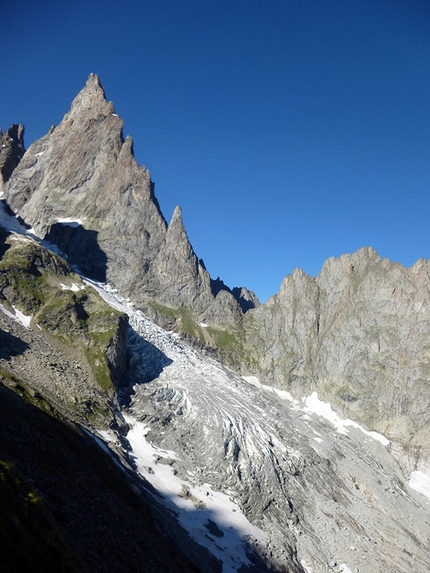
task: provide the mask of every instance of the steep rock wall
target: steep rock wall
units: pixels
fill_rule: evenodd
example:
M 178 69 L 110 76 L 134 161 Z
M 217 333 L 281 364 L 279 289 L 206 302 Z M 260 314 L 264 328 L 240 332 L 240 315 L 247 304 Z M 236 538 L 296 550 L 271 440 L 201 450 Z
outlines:
M 172 308 L 186 307 L 197 317 L 219 324 L 234 324 L 236 317 L 225 311 L 225 306 L 212 292 L 210 277 L 202 262 L 196 256 L 189 241 L 182 221 L 180 208 L 176 209 L 169 227 L 165 221 L 156 198 L 149 171 L 137 164 L 133 154 L 133 141 L 129 136 L 124 140 L 122 133 L 123 120 L 115 113 L 113 104 L 107 101 L 98 77 L 91 73 L 85 86 L 73 101 L 70 110 L 57 127 L 52 127 L 48 134 L 31 145 L 5 188 L 5 196 L 10 207 L 34 228 L 36 234 L 58 244 L 67 255 L 70 263 L 75 264 L 85 273 L 99 280 L 109 282 L 147 311 L 151 312 L 150 299 Z M 239 303 L 227 288 L 226 291 L 235 315 L 241 315 Z
M 327 260 L 317 278 L 312 278 L 298 269 L 284 279 L 279 292 L 265 304 L 246 314 L 243 371 L 253 370 L 264 382 L 289 389 L 297 397 L 315 390 L 346 415 L 406 446 L 412 462 L 418 458 L 429 460 L 430 420 L 430 262 L 421 259 L 408 269 L 380 257 L 372 248 L 363 248 L 353 254 Z

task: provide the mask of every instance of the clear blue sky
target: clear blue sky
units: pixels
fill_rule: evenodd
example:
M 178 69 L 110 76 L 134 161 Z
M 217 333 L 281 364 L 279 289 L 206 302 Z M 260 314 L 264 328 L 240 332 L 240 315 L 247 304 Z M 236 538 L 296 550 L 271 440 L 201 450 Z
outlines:
M 383 256 L 409 266 L 422 256 L 430 259 L 430 2 L 410 0 L 212 0 L 77 0 L 73 1 L 2 2 L 0 17 L 2 31 L 0 109 L 0 128 L 22 122 L 26 128 L 26 145 L 45 134 L 53 123 L 58 124 L 91 71 L 98 74 L 119 115 L 125 120 L 124 133 L 134 137 L 136 160 L 150 169 L 161 208 L 168 222 L 176 204 L 182 205 L 184 221 L 193 247 L 215 279 L 218 275 L 231 287 L 245 284 L 264 300 L 277 291 L 283 278 L 297 266 L 316 276 L 325 259 L 371 245 Z

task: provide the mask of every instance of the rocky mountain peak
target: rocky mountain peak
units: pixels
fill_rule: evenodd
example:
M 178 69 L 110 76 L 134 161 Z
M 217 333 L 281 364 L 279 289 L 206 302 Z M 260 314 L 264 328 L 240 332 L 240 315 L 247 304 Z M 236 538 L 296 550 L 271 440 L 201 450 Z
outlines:
M 0 191 L 3 189 L 4 185 L 9 179 L 25 152 L 24 141 L 24 127 L 22 124 L 21 125 L 14 124 L 8 128 L 4 134 L 0 128 Z
M 182 207 L 179 205 L 175 207 L 170 224 L 169 225 L 169 230 L 172 232 L 180 231 L 181 232 L 185 232 L 185 228 L 183 224 L 182 217 Z
M 115 112 L 112 102 L 108 102 L 105 96 L 105 92 L 99 78 L 96 74 L 91 73 L 83 89 L 78 94 L 73 101 L 69 112 L 66 117 L 69 119 L 77 119 L 75 118 L 82 114 L 86 115 L 91 114 L 94 118 L 99 117 L 105 117 Z
M 107 101 L 104 90 L 97 75 L 91 73 L 86 84 L 73 101 L 70 109 L 58 126 L 31 146 L 5 189 L 8 205 L 39 235 L 58 245 L 71 263 L 90 276 L 110 283 L 150 313 L 153 308 L 152 302 L 174 309 L 185 307 L 200 321 L 204 315 L 219 324 L 235 323 L 237 319 L 237 303 L 228 288 L 223 296 L 228 299 L 214 305 L 216 293 L 212 293 L 210 276 L 191 246 L 182 219 L 181 207 L 176 207 L 169 227 L 163 216 L 156 198 L 149 171 L 137 164 L 133 152 L 133 140 L 129 136 L 124 140 L 122 131 L 123 121 L 115 112 L 112 103 Z M 234 308 L 234 319 L 224 309 Z

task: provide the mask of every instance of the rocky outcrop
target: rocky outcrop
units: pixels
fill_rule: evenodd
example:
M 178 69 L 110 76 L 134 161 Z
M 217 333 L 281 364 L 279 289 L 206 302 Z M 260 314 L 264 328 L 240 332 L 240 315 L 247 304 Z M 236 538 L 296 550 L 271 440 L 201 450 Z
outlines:
M 25 152 L 24 141 L 24 126 L 14 124 L 3 134 L 0 128 L 0 191 L 2 191 L 4 185 L 9 179 Z
M 9 233 L 0 227 L 0 327 L 4 327 L 3 344 L 10 349 L 2 358 L 7 359 L 16 354 L 15 371 L 24 382 L 49 398 L 58 408 L 70 417 L 81 419 L 89 416 L 93 421 L 103 425 L 111 423 L 117 424 L 114 392 L 121 385 L 126 373 L 126 349 L 128 333 L 128 321 L 125 315 L 107 306 L 103 300 L 73 272 L 65 261 L 30 238 L 14 233 Z M 26 353 L 18 352 L 20 348 L 28 349 Z
M 410 463 L 415 464 L 417 459 L 430 461 L 430 370 L 428 358 L 430 349 L 430 262 L 421 259 L 408 269 L 380 257 L 372 248 L 363 248 L 353 254 L 327 260 L 316 279 L 297 269 L 284 279 L 279 292 L 265 304 L 247 314 L 245 318 L 246 338 L 243 365 L 244 371 L 252 371 L 264 381 L 288 389 L 297 396 L 316 390 L 346 415 L 404 445 L 401 455 L 408 453 Z
M 124 139 L 122 133 L 123 122 L 117 115 L 111 102 L 107 101 L 98 77 L 91 73 L 85 86 L 72 103 L 71 108 L 57 127 L 53 127 L 46 136 L 32 144 L 4 190 L 8 205 L 33 228 L 36 234 L 60 246 L 71 264 L 77 265 L 82 272 L 99 280 L 108 281 L 151 314 L 150 300 L 171 308 L 187 307 L 197 319 L 212 321 L 217 324 L 232 325 L 241 314 L 239 303 L 227 288 L 220 302 L 211 291 L 211 279 L 202 261 L 198 259 L 192 248 L 183 225 L 179 206 L 175 211 L 169 227 L 161 213 L 149 172 L 135 162 L 131 137 Z M 234 316 L 225 310 L 225 299 L 233 309 Z

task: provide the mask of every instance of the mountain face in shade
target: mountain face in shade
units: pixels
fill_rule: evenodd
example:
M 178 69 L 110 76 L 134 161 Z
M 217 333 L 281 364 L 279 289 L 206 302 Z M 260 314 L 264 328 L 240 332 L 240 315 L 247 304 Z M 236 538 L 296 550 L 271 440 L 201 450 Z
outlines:
M 0 128 L 0 191 L 3 189 L 4 185 L 9 179 L 12 173 L 18 164 L 25 152 L 24 141 L 24 126 L 14 124 L 3 134 Z
M 176 208 L 169 226 L 161 213 L 149 172 L 136 163 L 133 153 L 133 141 L 129 136 L 124 140 L 122 132 L 123 121 L 115 112 L 113 104 L 107 101 L 98 77 L 91 73 L 85 86 L 72 103 L 71 108 L 57 127 L 52 127 L 48 134 L 31 145 L 5 189 L 8 204 L 37 234 L 58 245 L 67 256 L 70 263 L 76 265 L 83 273 L 111 284 L 133 299 L 135 303 L 149 311 L 148 300 L 173 308 L 185 307 L 191 309 L 193 316 L 219 324 L 231 324 L 241 316 L 240 304 L 226 287 L 218 298 L 213 294 L 210 275 L 193 250 L 182 222 L 181 209 Z

